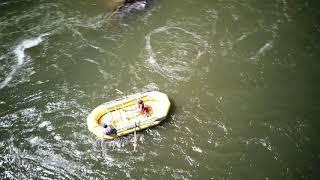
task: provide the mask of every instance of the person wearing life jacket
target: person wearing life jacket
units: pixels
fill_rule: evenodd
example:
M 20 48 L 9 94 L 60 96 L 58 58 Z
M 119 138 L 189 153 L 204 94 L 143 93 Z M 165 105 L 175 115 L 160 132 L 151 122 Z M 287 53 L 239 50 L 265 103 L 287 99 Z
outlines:
M 144 101 L 140 99 L 137 99 L 135 100 L 136 104 L 129 107 L 124 108 L 124 112 L 127 119 L 135 118 L 136 117 L 140 115 L 149 116 L 151 115 L 152 111 L 152 107 L 144 104 Z
M 107 135 L 116 134 L 117 132 L 117 130 L 111 125 L 104 125 L 104 128 L 102 129 L 102 133 Z
M 141 99 L 137 101 L 138 106 L 137 110 L 141 113 L 140 114 L 148 116 L 152 113 L 152 109 L 151 106 L 148 106 L 144 104 L 143 99 L 142 101 Z
M 102 128 L 102 133 L 106 135 L 116 134 L 115 133 L 117 132 L 115 128 L 110 123 L 112 120 L 112 116 L 108 115 L 104 115 L 101 119 L 100 125 L 104 128 Z

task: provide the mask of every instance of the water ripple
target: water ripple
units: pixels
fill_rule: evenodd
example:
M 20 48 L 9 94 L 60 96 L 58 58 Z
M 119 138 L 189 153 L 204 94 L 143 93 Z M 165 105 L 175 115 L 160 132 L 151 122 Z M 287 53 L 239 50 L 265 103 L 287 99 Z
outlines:
M 155 71 L 159 73 L 163 76 L 173 80 L 180 80 L 185 81 L 191 78 L 192 65 L 197 64 L 197 60 L 206 52 L 208 47 L 208 43 L 199 35 L 194 33 L 180 27 L 164 26 L 155 29 L 145 36 L 146 43 L 145 46 L 145 50 L 147 53 L 148 58 L 147 59 L 148 66 L 152 67 Z M 156 51 L 153 49 L 155 49 L 151 44 L 151 37 L 156 36 L 161 38 L 162 33 L 167 41 L 162 43 L 169 45 L 170 49 L 165 49 L 160 45 Z M 154 38 L 155 44 L 161 43 L 162 41 Z M 194 57 L 194 59 L 188 59 L 190 52 Z M 182 38 L 182 34 L 188 35 Z
M 41 35 L 36 38 L 28 39 L 23 41 L 19 44 L 17 46 L 14 50 L 13 52 L 15 55 L 17 59 L 17 64 L 14 66 L 13 66 L 11 71 L 7 76 L 0 84 L 0 89 L 1 89 L 8 85 L 8 84 L 12 79 L 17 70 L 19 70 L 25 61 L 25 57 L 26 57 L 24 50 L 25 52 L 25 50 L 38 45 L 43 41 L 43 37 L 50 35 L 46 33 Z

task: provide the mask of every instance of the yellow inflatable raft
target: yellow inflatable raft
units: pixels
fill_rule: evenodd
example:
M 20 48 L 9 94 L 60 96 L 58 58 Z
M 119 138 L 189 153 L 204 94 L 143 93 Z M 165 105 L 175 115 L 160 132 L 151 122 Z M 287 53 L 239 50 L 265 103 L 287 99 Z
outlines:
M 165 119 L 169 111 L 170 103 L 168 96 L 166 94 L 156 91 L 148 91 L 150 92 L 139 93 L 131 95 L 102 104 L 97 107 L 88 115 L 87 120 L 88 129 L 99 138 L 111 139 L 137 131 L 153 126 L 158 125 L 161 121 Z M 143 100 L 145 106 L 151 107 L 152 111 L 148 115 L 142 114 L 136 111 L 135 106 L 137 106 L 137 99 Z M 111 125 L 116 131 L 116 133 L 108 135 L 104 133 L 104 125 Z

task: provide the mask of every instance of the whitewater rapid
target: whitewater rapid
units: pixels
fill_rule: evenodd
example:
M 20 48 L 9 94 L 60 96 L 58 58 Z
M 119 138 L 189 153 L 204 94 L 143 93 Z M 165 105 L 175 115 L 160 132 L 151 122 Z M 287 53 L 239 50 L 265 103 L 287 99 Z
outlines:
M 15 56 L 17 63 L 13 66 L 11 71 L 10 72 L 6 77 L 0 84 L 0 89 L 1 89 L 7 86 L 13 78 L 16 73 L 23 65 L 26 59 L 26 57 L 25 50 L 31 48 L 40 44 L 40 43 L 45 39 L 43 38 L 49 35 L 49 33 L 44 33 L 46 34 L 42 34 L 39 36 L 38 37 L 25 40 L 20 43 L 14 48 L 13 53 Z

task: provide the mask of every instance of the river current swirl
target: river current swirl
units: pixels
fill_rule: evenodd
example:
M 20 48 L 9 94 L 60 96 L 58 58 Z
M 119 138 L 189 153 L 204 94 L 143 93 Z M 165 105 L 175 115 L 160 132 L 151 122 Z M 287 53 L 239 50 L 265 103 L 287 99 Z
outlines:
M 318 179 L 320 175 L 317 169 L 320 162 L 319 127 L 320 107 L 319 64 L 320 50 L 319 1 L 286 0 L 256 1 L 223 0 L 154 0 L 142 8 L 131 12 L 114 12 L 116 2 L 104 0 L 64 1 L 32 0 L 3 0 L 0 6 L 0 179 L 213 179 L 217 180 L 232 179 Z M 133 151 L 133 133 L 110 141 L 97 138 L 87 130 L 86 118 L 92 109 L 102 103 L 121 97 L 120 90 L 126 95 L 155 89 L 168 94 L 172 105 L 167 119 L 160 125 L 137 133 L 137 152 Z

